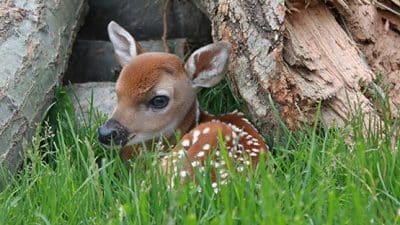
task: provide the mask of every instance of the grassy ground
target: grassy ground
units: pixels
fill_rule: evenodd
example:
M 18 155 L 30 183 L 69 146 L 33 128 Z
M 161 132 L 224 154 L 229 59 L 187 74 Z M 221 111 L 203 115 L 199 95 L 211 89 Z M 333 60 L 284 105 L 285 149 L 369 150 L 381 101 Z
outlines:
M 400 224 L 400 159 L 399 142 L 394 147 L 388 134 L 397 128 L 397 122 L 387 120 L 385 127 L 375 133 L 363 127 L 362 117 L 354 118 L 345 129 L 325 129 L 318 125 L 304 128 L 301 132 L 285 134 L 285 142 L 281 145 L 275 145 L 273 152 L 254 172 L 249 171 L 246 177 L 234 175 L 230 182 L 216 195 L 210 187 L 210 181 L 207 176 L 199 180 L 203 192 L 199 193 L 193 185 L 179 185 L 170 191 L 165 179 L 159 172 L 157 165 L 157 154 L 149 152 L 130 162 L 126 165 L 119 160 L 116 149 L 107 149 L 100 146 L 97 140 L 96 127 L 107 118 L 95 114 L 83 125 L 77 124 L 67 97 L 61 91 L 49 117 L 41 126 L 31 147 L 28 148 L 25 166 L 0 196 L 0 224 L 265 224 Z M 203 91 L 200 96 L 203 106 L 215 113 L 240 107 L 238 103 L 233 99 L 224 83 L 211 92 Z M 370 134 L 366 139 L 362 134 Z

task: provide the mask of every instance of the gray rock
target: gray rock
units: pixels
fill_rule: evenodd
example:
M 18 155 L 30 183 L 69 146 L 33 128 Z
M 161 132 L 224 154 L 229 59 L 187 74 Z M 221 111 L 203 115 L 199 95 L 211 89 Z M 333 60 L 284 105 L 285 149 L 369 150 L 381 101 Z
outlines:
M 74 40 L 82 21 L 83 16 L 87 8 L 86 1 L 76 0 L 47 1 L 43 0 L 9 0 L 0 2 L 0 156 L 2 164 L 11 171 L 17 169 L 22 161 L 22 142 L 24 138 L 30 139 L 34 133 L 36 123 L 42 118 L 44 112 L 50 104 L 54 94 L 54 88 L 58 86 L 62 75 L 65 71 Z
M 88 116 L 91 110 L 94 110 L 109 117 L 112 113 L 116 105 L 115 82 L 87 82 L 89 83 L 73 84 L 69 90 L 68 93 L 72 100 L 78 120 L 82 121 L 84 120 L 88 121 Z

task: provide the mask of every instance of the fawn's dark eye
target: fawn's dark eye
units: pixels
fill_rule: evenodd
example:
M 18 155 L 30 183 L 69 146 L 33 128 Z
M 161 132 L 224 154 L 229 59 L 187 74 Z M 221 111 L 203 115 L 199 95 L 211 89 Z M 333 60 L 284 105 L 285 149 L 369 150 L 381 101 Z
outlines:
M 165 96 L 159 95 L 161 96 L 156 96 L 152 99 L 150 101 L 150 103 L 149 101 L 151 107 L 155 109 L 161 109 L 167 106 L 169 102 L 169 98 L 166 96 Z

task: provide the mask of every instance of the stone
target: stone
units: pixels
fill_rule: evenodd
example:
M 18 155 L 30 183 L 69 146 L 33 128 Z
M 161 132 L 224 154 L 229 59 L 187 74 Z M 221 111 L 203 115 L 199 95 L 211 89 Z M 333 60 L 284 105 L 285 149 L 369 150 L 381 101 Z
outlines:
M 95 110 L 108 118 L 110 117 L 116 105 L 115 82 L 89 82 L 85 83 L 79 83 L 71 85 L 68 91 L 68 93 L 73 103 L 76 115 L 79 121 L 88 120 L 88 115 L 91 110 Z

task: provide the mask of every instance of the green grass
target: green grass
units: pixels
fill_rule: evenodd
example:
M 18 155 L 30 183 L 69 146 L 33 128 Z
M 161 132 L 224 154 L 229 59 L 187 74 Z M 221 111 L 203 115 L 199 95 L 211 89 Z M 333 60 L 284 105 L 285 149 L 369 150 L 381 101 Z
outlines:
M 170 189 L 165 177 L 159 172 L 156 153 L 147 153 L 126 164 L 122 163 L 115 148 L 103 148 L 97 141 L 96 129 L 106 118 L 94 113 L 90 120 L 79 126 L 65 93 L 61 91 L 47 121 L 39 128 L 32 146 L 28 148 L 24 167 L 0 195 L 0 224 L 163 224 L 369 224 L 400 224 L 400 152 L 392 148 L 400 145 L 398 140 L 394 145 L 392 138 L 387 134 L 398 126 L 397 121 L 386 120 L 385 126 L 379 131 L 371 132 L 362 125 L 362 116 L 355 117 L 345 129 L 325 129 L 318 124 L 294 133 L 288 133 L 284 144 L 276 147 L 258 167 L 256 171 L 248 171 L 248 176 L 233 175 L 231 180 L 217 195 L 212 190 L 209 177 L 199 178 L 198 184 L 203 188 L 200 194 L 194 184 L 180 185 Z M 211 92 L 204 91 L 200 92 L 202 105 L 213 112 L 223 112 L 240 106 L 230 93 L 225 82 Z M 224 107 L 228 102 L 231 108 Z

